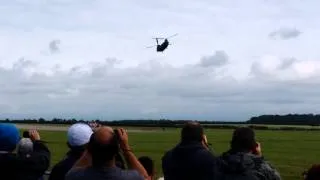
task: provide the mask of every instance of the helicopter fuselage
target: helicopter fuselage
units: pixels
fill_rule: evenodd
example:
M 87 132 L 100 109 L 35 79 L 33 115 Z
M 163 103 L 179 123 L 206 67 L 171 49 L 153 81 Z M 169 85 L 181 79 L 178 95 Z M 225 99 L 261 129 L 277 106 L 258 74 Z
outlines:
M 159 45 L 158 43 L 157 47 L 157 51 L 160 52 L 164 51 L 169 45 L 169 42 L 166 38 L 163 43 Z

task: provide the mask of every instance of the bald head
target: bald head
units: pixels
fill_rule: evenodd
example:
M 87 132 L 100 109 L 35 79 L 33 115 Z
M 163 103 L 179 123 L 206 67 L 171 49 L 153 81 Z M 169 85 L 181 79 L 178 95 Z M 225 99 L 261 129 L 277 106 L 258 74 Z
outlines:
M 181 141 L 185 143 L 192 142 L 201 142 L 204 134 L 202 126 L 197 122 L 190 121 L 185 124 L 181 132 Z
M 93 133 L 93 137 L 96 141 L 97 143 L 102 144 L 106 144 L 110 143 L 111 139 L 113 138 L 114 132 L 112 128 L 107 126 L 104 126 L 100 128 L 95 131 L 95 133 Z
M 88 151 L 91 153 L 92 157 L 92 165 L 96 167 L 101 167 L 113 160 L 115 156 L 119 150 L 118 143 L 115 137 L 113 129 L 109 127 L 105 126 L 98 128 L 92 135 L 88 146 Z

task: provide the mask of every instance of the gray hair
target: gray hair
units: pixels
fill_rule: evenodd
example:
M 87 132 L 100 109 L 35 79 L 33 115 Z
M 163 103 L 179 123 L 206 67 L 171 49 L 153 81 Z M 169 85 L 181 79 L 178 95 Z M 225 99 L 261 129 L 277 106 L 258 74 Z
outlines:
M 19 142 L 17 146 L 17 152 L 19 156 L 29 156 L 33 151 L 33 143 L 31 139 L 29 138 L 22 138 Z

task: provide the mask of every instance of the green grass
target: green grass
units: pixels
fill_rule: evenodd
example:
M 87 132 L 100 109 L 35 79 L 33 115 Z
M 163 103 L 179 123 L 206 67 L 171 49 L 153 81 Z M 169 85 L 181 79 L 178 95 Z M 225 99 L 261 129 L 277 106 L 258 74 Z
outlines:
M 271 131 L 256 131 L 257 139 L 261 142 L 263 154 L 279 171 L 283 179 L 287 180 L 288 179 L 301 179 L 301 173 L 315 163 L 320 163 L 320 132 Z M 133 132 L 129 133 L 129 141 L 137 157 L 138 156 L 147 155 L 151 157 L 155 160 L 158 174 L 161 175 L 162 172 L 161 167 L 161 158 L 166 150 L 168 150 L 174 146 L 179 140 L 179 130 L 169 129 L 168 130 L 155 132 Z M 52 165 L 58 162 L 64 156 L 67 151 L 66 140 L 66 132 L 62 132 L 40 131 L 43 140 L 48 141 L 48 145 L 52 153 Z M 209 142 L 212 143 L 214 151 L 220 153 L 228 149 L 231 136 L 233 130 L 217 130 L 213 129 L 206 132 Z

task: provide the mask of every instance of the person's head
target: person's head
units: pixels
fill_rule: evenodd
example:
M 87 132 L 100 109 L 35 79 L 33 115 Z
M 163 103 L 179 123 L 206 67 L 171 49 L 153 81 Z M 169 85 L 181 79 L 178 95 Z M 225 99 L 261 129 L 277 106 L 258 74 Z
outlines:
M 204 139 L 204 131 L 202 126 L 197 122 L 187 122 L 182 129 L 181 134 L 181 142 L 183 143 L 198 142 L 202 142 Z
M 69 127 L 67 134 L 67 143 L 70 149 L 73 150 L 78 150 L 80 149 L 84 150 L 86 145 L 87 145 L 93 132 L 90 126 L 86 124 L 82 123 L 76 123 Z
M 23 138 L 30 138 L 30 136 L 29 131 L 24 131 L 23 134 Z
M 15 125 L 11 124 L 2 124 L 1 122 L 0 127 L 0 151 L 2 151 L 13 152 L 16 148 L 16 146 L 20 139 L 19 131 L 16 127 Z
M 147 156 L 143 156 L 137 159 L 139 160 L 139 161 L 143 166 L 147 172 L 149 176 L 153 179 L 155 175 L 155 169 L 153 160 L 149 157 Z
M 17 146 L 17 152 L 19 156 L 24 156 L 26 157 L 30 156 L 30 155 L 33 151 L 33 143 L 31 139 L 29 138 L 22 138 L 19 142 Z
M 234 130 L 232 138 L 231 143 L 231 150 L 238 152 L 249 152 L 253 151 L 256 147 L 257 144 L 255 138 L 255 134 L 253 130 L 251 128 L 247 127 L 240 127 Z
M 119 151 L 119 146 L 118 141 L 114 132 L 112 128 L 104 126 L 100 128 L 92 134 L 88 146 L 88 151 L 91 155 L 92 159 L 92 166 L 94 167 L 115 166 L 115 157 L 116 155 Z
M 320 164 L 316 164 L 312 166 L 304 175 L 305 175 L 304 179 L 307 180 L 319 180 L 320 178 Z

